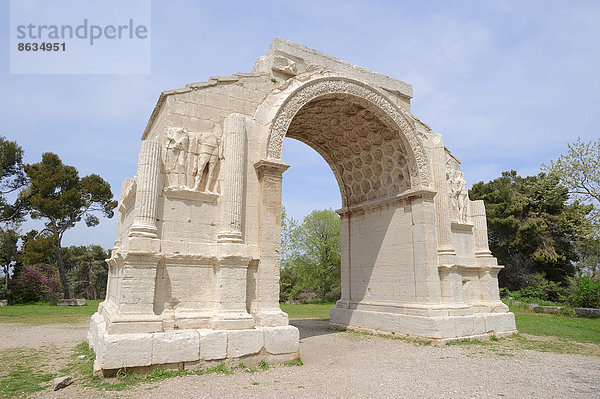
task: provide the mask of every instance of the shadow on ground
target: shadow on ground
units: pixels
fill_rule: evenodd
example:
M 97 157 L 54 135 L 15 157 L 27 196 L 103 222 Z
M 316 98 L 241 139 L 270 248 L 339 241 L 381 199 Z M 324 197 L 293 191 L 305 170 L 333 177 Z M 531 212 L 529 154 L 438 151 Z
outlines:
M 339 330 L 329 329 L 329 320 L 325 319 L 291 319 L 289 324 L 296 326 L 299 330 L 301 340 L 308 337 L 318 336 L 336 333 Z

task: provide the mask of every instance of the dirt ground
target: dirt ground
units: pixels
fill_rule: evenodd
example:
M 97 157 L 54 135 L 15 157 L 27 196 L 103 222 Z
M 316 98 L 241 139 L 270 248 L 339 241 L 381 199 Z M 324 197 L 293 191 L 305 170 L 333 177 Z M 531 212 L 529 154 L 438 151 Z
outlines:
M 239 371 L 232 375 L 213 374 L 172 378 L 157 383 L 140 385 L 131 390 L 119 392 L 105 392 L 75 384 L 55 393 L 48 390 L 39 393 L 38 397 L 75 398 L 81 397 L 92 398 L 111 397 L 134 398 L 213 398 L 243 397 L 272 398 L 488 398 L 587 398 L 600 397 L 600 357 L 540 352 L 511 347 L 510 342 L 490 345 L 425 346 L 399 340 L 346 332 L 335 332 L 327 329 L 327 323 L 319 320 L 292 320 L 301 332 L 300 352 L 304 365 L 289 367 L 280 366 L 250 374 Z M 28 326 L 13 324 L 0 324 L 0 350 L 21 347 L 40 347 L 54 346 L 65 351 L 86 339 L 87 324 L 71 325 Z

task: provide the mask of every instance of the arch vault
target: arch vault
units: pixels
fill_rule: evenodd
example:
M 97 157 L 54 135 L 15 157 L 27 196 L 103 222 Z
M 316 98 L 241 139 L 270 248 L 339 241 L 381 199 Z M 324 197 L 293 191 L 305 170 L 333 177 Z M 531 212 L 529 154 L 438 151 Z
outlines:
M 107 374 L 123 367 L 166 366 L 176 364 L 192 369 L 216 361 L 286 361 L 298 355 L 298 331 L 279 308 L 280 231 L 282 174 L 289 166 L 281 160 L 283 137 L 293 137 L 311 146 L 327 161 L 337 180 L 342 199 L 341 218 L 342 295 L 330 314 L 332 326 L 432 339 L 438 341 L 511 334 L 515 331 L 514 317 L 498 296 L 497 274 L 501 268 L 488 250 L 484 202 L 469 200 L 459 161 L 443 146 L 442 137 L 410 113 L 411 87 L 403 82 L 375 73 L 282 39 L 275 39 L 266 55 L 258 59 L 251 73 L 212 77 L 209 81 L 163 92 L 143 134 L 137 174 L 122 184 L 117 237 L 109 263 L 108 295 L 92 318 L 88 340 L 96 353 L 95 371 Z

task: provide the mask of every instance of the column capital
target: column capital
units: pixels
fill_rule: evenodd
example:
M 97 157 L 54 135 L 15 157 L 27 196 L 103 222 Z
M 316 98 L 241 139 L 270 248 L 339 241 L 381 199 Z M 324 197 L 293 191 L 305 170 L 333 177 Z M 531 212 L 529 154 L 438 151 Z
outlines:
M 254 166 L 258 175 L 259 179 L 266 175 L 270 175 L 281 176 L 291 165 L 278 160 L 264 159 L 266 160 L 261 160 L 255 163 Z

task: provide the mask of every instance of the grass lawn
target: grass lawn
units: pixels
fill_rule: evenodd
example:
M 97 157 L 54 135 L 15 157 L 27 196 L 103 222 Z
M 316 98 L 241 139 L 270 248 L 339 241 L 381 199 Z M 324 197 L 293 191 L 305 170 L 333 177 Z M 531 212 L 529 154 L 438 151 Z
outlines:
M 600 318 L 586 318 L 562 315 L 540 314 L 519 308 L 510 310 L 515 313 L 516 325 L 519 332 L 534 335 L 554 336 L 579 342 L 586 342 L 600 344 Z
M 93 313 L 97 311 L 97 307 L 101 300 L 88 300 L 84 306 L 58 306 L 54 303 L 37 303 L 12 305 L 0 307 L 0 323 L 19 323 L 37 325 L 60 323 L 76 323 L 90 318 Z
M 329 320 L 330 316 L 329 312 L 330 308 L 335 307 L 335 302 L 314 302 L 316 303 L 298 304 L 289 304 L 281 303 L 281 309 L 289 315 L 289 318 L 303 318 L 318 319 Z

